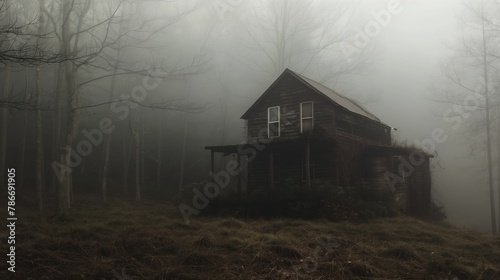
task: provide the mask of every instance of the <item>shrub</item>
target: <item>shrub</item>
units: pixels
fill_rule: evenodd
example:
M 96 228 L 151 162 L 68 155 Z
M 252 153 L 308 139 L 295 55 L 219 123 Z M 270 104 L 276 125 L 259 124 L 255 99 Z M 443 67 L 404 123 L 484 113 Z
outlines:
M 251 196 L 243 203 L 244 213 L 249 216 L 256 217 L 264 217 L 269 218 L 278 217 L 301 218 L 305 219 L 324 218 L 332 220 L 349 220 L 354 221 L 365 220 L 377 217 L 383 217 L 396 215 L 398 213 L 396 204 L 392 195 L 390 192 L 385 192 L 364 186 L 354 187 L 346 187 L 336 186 L 327 181 L 314 181 L 310 190 L 302 184 L 288 179 L 285 185 L 265 193 L 256 193 Z
M 429 218 L 433 220 L 440 221 L 445 220 L 447 217 L 446 212 L 444 207 L 437 204 L 437 203 L 433 201 L 430 203 L 429 212 Z

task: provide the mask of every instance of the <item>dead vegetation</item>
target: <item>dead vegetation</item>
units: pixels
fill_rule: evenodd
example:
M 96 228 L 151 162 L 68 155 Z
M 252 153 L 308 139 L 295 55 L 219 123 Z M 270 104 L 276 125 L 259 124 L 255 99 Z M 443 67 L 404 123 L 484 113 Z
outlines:
M 54 221 L 46 216 L 40 216 L 34 209 L 20 208 L 18 219 L 16 253 L 16 273 L 7 272 L 5 263 L 1 264 L 0 279 L 353 279 L 500 279 L 500 238 L 436 222 L 430 223 L 406 217 L 378 219 L 363 223 L 293 220 L 289 219 L 269 220 L 250 220 L 230 218 L 193 217 L 191 225 L 185 225 L 175 206 L 149 203 L 126 203 L 116 200 L 104 205 L 89 197 L 74 204 L 72 220 L 62 223 Z M 3 242 L 0 246 L 4 253 L 8 248 Z

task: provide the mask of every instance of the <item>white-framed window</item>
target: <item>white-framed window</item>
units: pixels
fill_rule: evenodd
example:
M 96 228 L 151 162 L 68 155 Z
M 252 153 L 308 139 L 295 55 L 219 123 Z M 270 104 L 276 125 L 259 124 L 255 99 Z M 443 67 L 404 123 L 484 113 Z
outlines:
M 279 137 L 280 135 L 280 106 L 276 106 L 272 107 L 268 107 L 268 137 L 271 138 Z
M 301 121 L 301 133 L 311 131 L 313 128 L 314 123 L 313 116 L 313 103 L 314 102 L 311 101 L 307 102 L 302 102 L 300 107 Z

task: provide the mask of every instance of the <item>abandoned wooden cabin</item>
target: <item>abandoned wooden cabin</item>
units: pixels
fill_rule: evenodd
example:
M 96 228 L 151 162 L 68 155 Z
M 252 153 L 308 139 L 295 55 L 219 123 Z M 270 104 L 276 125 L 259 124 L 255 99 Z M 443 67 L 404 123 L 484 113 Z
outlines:
M 247 138 L 245 144 L 205 147 L 211 151 L 212 173 L 224 169 L 229 160 L 237 161 L 242 171 L 231 177 L 230 182 L 220 195 L 226 198 L 247 196 L 255 192 L 263 192 L 274 188 L 283 187 L 286 180 L 291 179 L 304 183 L 304 187 L 311 188 L 311 181 L 318 179 L 328 180 L 340 186 L 352 186 L 367 185 L 374 188 L 391 190 L 406 212 L 411 215 L 424 216 L 429 208 L 431 199 L 429 155 L 419 151 L 417 159 L 413 149 L 391 146 L 391 128 L 354 101 L 313 80 L 287 69 L 278 78 L 242 116 L 247 124 Z M 216 154 L 220 155 L 220 168 L 216 168 Z

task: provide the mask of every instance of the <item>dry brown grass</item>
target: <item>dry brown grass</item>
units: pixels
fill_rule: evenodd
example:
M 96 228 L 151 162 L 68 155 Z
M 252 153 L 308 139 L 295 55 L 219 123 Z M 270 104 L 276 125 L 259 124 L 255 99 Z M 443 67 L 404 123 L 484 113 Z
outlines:
M 5 262 L 0 263 L 0 279 L 118 279 L 122 271 L 133 277 L 121 279 L 500 279 L 500 238 L 441 223 L 430 223 L 407 217 L 380 219 L 365 223 L 289 220 L 247 220 L 230 218 L 194 217 L 190 226 L 184 223 L 180 214 L 174 206 L 150 203 L 125 203 L 116 199 L 104 206 L 96 199 L 89 198 L 78 201 L 72 209 L 72 219 L 68 222 L 60 223 L 38 214 L 33 209 L 21 208 L 18 212 L 16 273 L 7 272 Z M 0 246 L 3 253 L 8 250 L 3 242 Z

